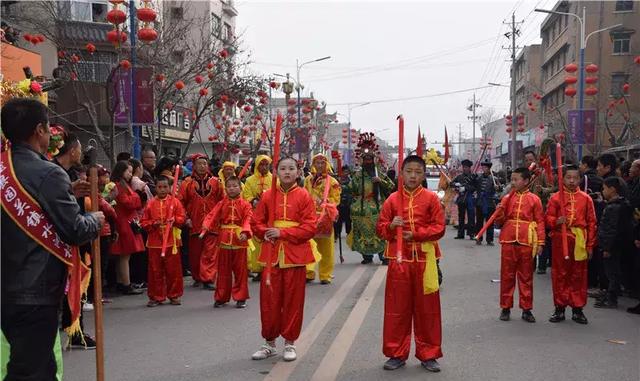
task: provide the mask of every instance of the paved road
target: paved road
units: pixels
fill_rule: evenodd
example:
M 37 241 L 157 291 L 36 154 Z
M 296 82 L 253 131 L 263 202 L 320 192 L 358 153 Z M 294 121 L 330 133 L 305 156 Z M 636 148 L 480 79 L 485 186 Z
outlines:
M 336 265 L 334 284 L 327 286 L 316 283 L 308 285 L 302 338 L 297 342 L 299 359 L 292 363 L 284 363 L 279 356 L 260 362 L 250 360 L 250 355 L 261 345 L 257 283 L 250 283 L 251 299 L 246 310 L 231 308 L 213 309 L 212 292 L 187 287 L 182 306 L 163 306 L 151 309 L 146 307 L 146 295 L 119 297 L 105 307 L 106 362 L 107 380 L 127 381 L 234 380 L 384 380 L 388 379 L 489 380 L 595 380 L 640 381 L 640 316 L 628 314 L 623 309 L 636 303 L 622 297 L 619 310 L 598 310 L 588 306 L 585 312 L 591 323 L 584 327 L 569 321 L 557 325 L 546 320 L 553 310 L 550 275 L 535 275 L 534 313 L 539 321 L 534 325 L 518 320 L 519 312 L 515 309 L 510 322 L 498 321 L 498 284 L 490 281 L 499 277 L 499 247 L 477 247 L 472 241 L 453 241 L 453 230 L 442 240 L 444 281 L 441 291 L 443 324 L 443 371 L 439 374 L 427 374 L 412 356 L 405 368 L 392 372 L 384 371 L 381 344 L 385 267 L 377 265 L 361 266 L 357 254 L 345 252 L 346 264 Z M 94 351 L 75 350 L 64 354 L 66 381 L 84 381 L 94 379 Z M 626 344 L 609 343 L 608 339 L 623 340 Z M 89 324 L 94 318 L 88 314 L 86 320 Z

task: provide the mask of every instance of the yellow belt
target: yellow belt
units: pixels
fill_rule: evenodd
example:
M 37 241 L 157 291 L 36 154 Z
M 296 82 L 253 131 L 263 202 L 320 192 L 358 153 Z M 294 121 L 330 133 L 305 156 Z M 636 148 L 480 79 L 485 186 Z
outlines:
M 586 242 L 585 231 L 582 227 L 570 227 L 571 232 L 575 235 L 574 256 L 574 261 L 585 261 L 588 257 L 586 246 Z
M 282 220 L 274 220 L 274 228 L 287 228 L 296 227 L 300 225 L 297 221 Z M 296 267 L 301 265 L 289 265 L 285 264 L 284 257 L 284 248 L 281 242 L 278 246 L 278 259 L 279 267 L 281 268 Z
M 425 268 L 423 274 L 423 291 L 424 295 L 431 294 L 439 290 L 439 285 L 437 268 L 436 257 L 435 245 L 433 241 L 429 241 L 421 243 L 421 248 L 424 253 L 426 253 L 426 257 Z
M 517 234 L 517 225 L 521 223 L 524 224 L 528 224 L 528 229 L 527 233 L 528 235 L 527 240 L 528 238 L 528 243 L 532 248 L 532 256 L 535 257 L 537 250 L 538 246 L 537 223 L 534 221 L 527 221 L 510 219 L 512 220 L 507 221 L 513 221 L 516 225 L 516 236 Z
M 222 229 L 226 229 L 233 230 L 238 238 L 242 232 L 242 228 L 239 226 L 235 224 L 223 224 L 219 227 Z M 252 240 L 248 240 L 247 243 L 250 250 L 254 250 L 256 248 L 255 247 L 251 241 Z

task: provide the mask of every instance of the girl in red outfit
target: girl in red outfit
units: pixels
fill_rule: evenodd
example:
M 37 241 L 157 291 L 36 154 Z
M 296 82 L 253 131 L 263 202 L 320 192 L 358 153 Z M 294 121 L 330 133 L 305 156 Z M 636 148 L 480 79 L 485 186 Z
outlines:
M 199 238 L 204 238 L 206 233 L 210 232 L 217 237 L 215 250 L 220 250 L 217 255 L 218 271 L 214 297 L 215 301 L 214 307 L 219 308 L 228 302 L 233 295 L 237 308 L 246 308 L 246 301 L 249 297 L 247 274 L 247 251 L 248 247 L 247 240 L 252 237 L 250 222 L 252 214 L 252 208 L 248 201 L 240 198 L 241 186 L 240 179 L 234 176 L 226 179 L 225 185 L 226 197 L 208 214 L 204 220 Z
M 141 225 L 148 233 L 147 245 L 148 251 L 148 307 L 154 307 L 163 303 L 168 297 L 172 305 L 181 305 L 180 298 L 183 294 L 182 269 L 180 251 L 181 244 L 179 227 L 184 224 L 186 217 L 184 208 L 178 199 L 169 195 L 172 180 L 164 176 L 160 176 L 156 182 L 156 188 L 157 196 L 148 202 L 143 214 Z M 166 230 L 171 227 L 164 257 L 162 255 L 163 244 Z
M 132 167 L 127 161 L 120 161 L 114 167 L 111 179 L 116 185 L 115 190 L 117 193 L 115 200 L 116 204 L 115 209 L 117 215 L 116 226 L 116 230 L 118 234 L 118 238 L 113 244 L 111 250 L 112 254 L 118 256 L 117 279 L 118 287 L 123 294 L 139 294 L 143 292 L 132 287 L 130 280 L 129 262 L 131 254 L 142 252 L 145 250 L 143 241 L 137 218 L 137 210 L 142 206 L 142 202 L 138 194 L 131 188 L 130 183 L 132 176 Z
M 259 260 L 263 264 L 271 260 L 272 267 L 261 277 L 260 294 L 260 302 L 262 335 L 267 342 L 251 357 L 256 361 L 276 355 L 275 340 L 280 335 L 285 339 L 284 361 L 293 361 L 297 358 L 294 342 L 299 336 L 302 325 L 305 295 L 306 265 L 315 262 L 310 241 L 316 233 L 316 221 L 315 204 L 308 192 L 296 184 L 298 172 L 296 159 L 288 157 L 280 160 L 277 166 L 278 186 L 275 193 L 270 189 L 264 193 L 254 212 L 251 225 L 254 234 L 259 240 L 264 240 Z M 274 213 L 274 226 L 268 225 L 270 213 Z M 274 196 L 276 208 L 272 208 Z

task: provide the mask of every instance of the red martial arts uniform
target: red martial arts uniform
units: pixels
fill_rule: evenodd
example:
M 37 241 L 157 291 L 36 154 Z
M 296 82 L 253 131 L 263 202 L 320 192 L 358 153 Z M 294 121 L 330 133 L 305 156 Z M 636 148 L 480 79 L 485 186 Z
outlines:
M 389 227 L 394 217 L 401 215 L 398 211 L 398 192 L 394 192 L 384 203 L 378 220 L 376 229 L 379 236 L 387 241 L 385 256 L 390 259 L 385 288 L 385 306 L 383 336 L 383 352 L 386 357 L 406 360 L 409 356 L 411 341 L 412 324 L 414 329 L 416 348 L 416 357 L 421 361 L 436 359 L 442 357 L 441 344 L 441 316 L 436 259 L 440 257 L 437 241 L 445 234 L 445 225 L 444 212 L 436 194 L 422 187 L 418 188 L 411 192 L 405 189 L 403 219 L 405 223 L 404 231 L 412 231 L 413 241 L 403 241 L 402 263 L 398 263 L 396 256 L 397 247 L 396 230 Z M 424 287 L 427 276 L 434 286 L 429 291 Z
M 553 194 L 549 201 L 545 218 L 547 227 L 551 230 L 552 244 L 552 283 L 555 307 L 563 307 L 581 308 L 586 305 L 587 297 L 587 276 L 588 252 L 592 251 L 595 244 L 596 234 L 596 219 L 593 199 L 586 193 L 579 190 L 572 192 L 565 190 L 564 195 L 565 206 L 561 214 L 561 206 L 559 193 Z M 561 226 L 556 224 L 557 219 L 562 214 L 566 216 L 568 251 L 569 258 L 565 260 L 562 245 Z
M 206 215 L 211 211 L 218 201 L 224 197 L 222 185 L 219 179 L 208 174 L 203 177 L 199 177 L 195 172 L 192 176 L 188 177 L 182 182 L 178 196 L 184 207 L 188 217 L 191 221 L 188 252 L 190 269 L 192 277 L 195 281 L 209 283 L 213 282 L 215 278 L 216 261 L 213 257 L 214 252 L 212 244 L 209 250 L 205 250 L 205 246 L 209 241 L 213 242 L 216 238 L 208 235 L 203 239 L 199 239 L 199 235 L 202 229 L 202 223 Z
M 266 264 L 270 253 L 273 265 L 270 273 L 271 285 L 266 284 L 267 274 L 263 273 L 260 288 L 260 302 L 262 329 L 262 336 L 269 342 L 281 336 L 290 341 L 295 341 L 299 336 L 302 326 L 304 307 L 306 275 L 306 265 L 315 261 L 310 241 L 316 233 L 316 221 L 315 204 L 306 190 L 295 185 L 286 192 L 279 187 L 276 193 L 275 227 L 280 229 L 280 236 L 274 243 L 263 241 L 259 262 Z M 251 225 L 255 236 L 263 240 L 268 224 L 269 210 L 272 204 L 272 191 L 268 190 L 263 195 L 254 212 Z
M 181 297 L 183 293 L 182 269 L 180 251 L 181 242 L 178 227 L 184 223 L 186 218 L 184 208 L 178 200 L 171 196 L 161 200 L 157 196 L 147 203 L 140 225 L 148 232 L 147 244 L 148 252 L 148 294 L 149 300 L 161 302 L 167 298 L 174 299 Z M 164 233 L 169 221 L 173 216 L 174 220 L 173 225 L 176 229 L 170 233 L 165 255 L 161 257 Z M 173 215 L 169 216 L 170 203 L 174 203 Z M 160 223 L 159 227 L 156 223 Z
M 504 198 L 498 208 L 498 216 L 494 222 L 502 226 L 499 238 L 501 245 L 501 272 L 500 295 L 500 306 L 504 309 L 511 309 L 513 305 L 513 296 L 517 279 L 519 291 L 519 307 L 524 310 L 531 310 L 533 306 L 533 260 L 538 246 L 543 246 L 545 241 L 545 234 L 543 208 L 540 198 L 527 190 L 520 192 L 516 192 Z
M 244 301 L 249 299 L 247 265 L 247 258 L 248 239 L 252 237 L 250 222 L 252 214 L 252 205 L 240 197 L 233 199 L 225 197 L 206 217 L 202 225 L 202 232 L 207 231 L 217 235 L 216 241 L 217 257 L 218 263 L 216 289 L 214 296 L 215 302 L 228 303 L 231 297 L 236 301 Z M 247 240 L 241 242 L 238 237 L 241 233 L 245 234 Z

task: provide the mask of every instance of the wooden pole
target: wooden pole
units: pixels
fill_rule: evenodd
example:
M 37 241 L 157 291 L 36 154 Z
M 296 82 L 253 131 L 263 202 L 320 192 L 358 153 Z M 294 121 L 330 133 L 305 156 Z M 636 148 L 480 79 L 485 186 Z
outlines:
M 92 241 L 92 271 L 94 290 L 94 310 L 95 324 L 96 346 L 96 381 L 104 381 L 104 346 L 103 315 L 102 292 L 100 239 L 99 237 Z M 99 208 L 98 187 L 98 170 L 94 160 L 89 170 L 90 193 L 91 205 L 91 212 L 97 212 Z

